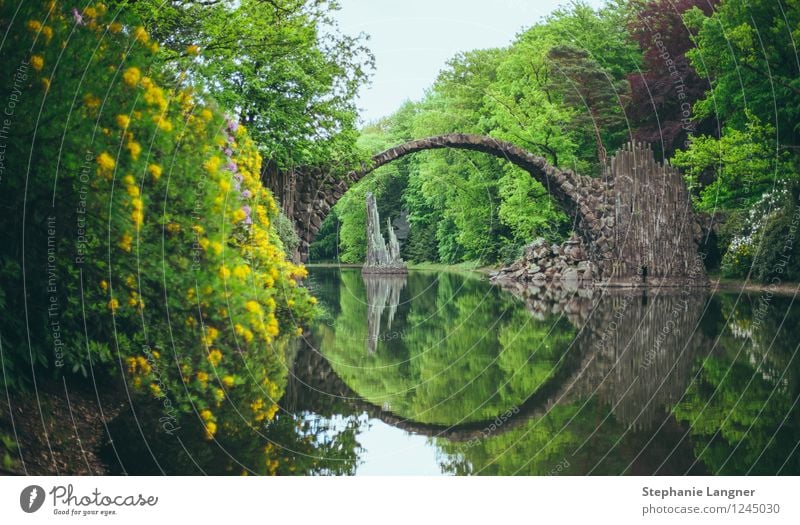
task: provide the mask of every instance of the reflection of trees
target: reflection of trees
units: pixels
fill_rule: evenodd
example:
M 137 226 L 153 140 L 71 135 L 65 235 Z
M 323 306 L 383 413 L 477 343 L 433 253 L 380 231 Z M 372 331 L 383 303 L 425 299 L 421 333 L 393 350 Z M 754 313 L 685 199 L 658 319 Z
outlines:
M 580 321 L 581 329 L 574 342 L 582 358 L 578 371 L 566 381 L 546 415 L 532 418 L 520 425 L 510 425 L 466 445 L 437 439 L 437 444 L 444 452 L 442 467 L 454 473 L 509 474 L 520 473 L 538 475 L 552 473 L 593 474 L 652 473 L 666 460 L 661 472 L 683 473 L 691 468 L 690 452 L 681 441 L 681 431 L 669 417 L 669 410 L 684 391 L 690 379 L 691 365 L 705 336 L 696 329 L 705 301 L 702 296 L 655 294 L 645 295 L 624 292 L 580 298 L 570 296 L 566 302 L 526 298 L 526 306 L 545 319 L 554 311 L 571 313 L 572 322 Z M 677 446 L 679 453 L 671 454 Z
M 202 438 L 201 425 L 187 416 L 181 422 L 181 429 L 172 435 L 164 433 L 158 420 L 160 413 L 137 409 L 136 419 L 129 415 L 119 417 L 109 424 L 109 433 L 115 440 L 104 447 L 103 454 L 109 466 L 109 473 L 124 473 L 135 475 L 167 474 L 172 475 L 237 475 L 241 474 L 284 475 L 349 474 L 354 473 L 360 448 L 355 437 L 360 424 L 356 418 L 342 418 L 338 421 L 301 414 L 279 413 L 267 427 L 259 430 L 244 424 L 237 428 L 229 427 L 223 438 L 210 442 Z
M 729 323 L 720 333 L 718 344 L 722 350 L 722 354 L 706 360 L 701 365 L 699 380 L 690 386 L 683 401 L 674 408 L 676 418 L 689 424 L 696 454 L 712 473 L 725 475 L 746 474 L 800 474 L 800 458 L 795 447 L 800 439 L 798 431 L 798 366 L 795 356 L 796 334 L 792 333 L 800 321 L 800 312 L 786 299 L 774 297 L 767 303 L 744 296 L 734 307 L 735 297 L 722 298 L 722 310 Z
M 555 329 L 550 323 L 532 320 L 510 297 L 477 281 L 450 274 L 440 274 L 435 281 L 424 275 L 410 274 L 406 291 L 416 298 L 399 313 L 404 323 L 395 337 L 378 337 L 375 353 L 371 354 L 356 342 L 368 338 L 364 324 L 369 312 L 364 300 L 364 289 L 355 282 L 356 272 L 342 273 L 343 284 L 349 291 L 340 293 L 341 313 L 330 328 L 321 326 L 321 349 L 339 375 L 354 391 L 375 405 L 383 407 L 400 416 L 424 423 L 452 424 L 488 420 L 521 404 L 550 376 L 559 357 L 566 349 L 574 334 L 573 328 L 565 320 L 555 320 Z
M 261 427 L 253 427 L 240 417 L 223 400 L 217 411 L 229 410 L 224 433 L 219 433 L 214 441 L 204 440 L 199 416 L 190 412 L 179 419 L 179 429 L 171 435 L 163 431 L 159 418 L 165 414 L 151 405 L 137 406 L 135 417 L 128 409 L 109 423 L 109 433 L 113 441 L 105 445 L 103 455 L 111 473 L 189 475 L 207 474 L 216 475 L 235 474 L 303 475 L 354 474 L 361 449 L 355 438 L 362 423 L 354 414 L 342 415 L 342 411 L 336 405 L 324 413 L 312 413 L 302 410 L 292 401 L 305 395 L 299 393 L 292 369 L 285 394 L 279 403 L 280 409 L 272 421 Z M 294 366 L 303 366 L 293 358 Z
M 799 389 L 791 328 L 798 325 L 800 312 L 775 297 L 766 306 L 749 298 L 716 298 L 707 304 L 705 296 L 664 291 L 603 293 L 566 298 L 533 296 L 521 303 L 480 283 L 455 275 L 428 276 L 411 273 L 392 326 L 398 337 L 379 337 L 373 354 L 363 350 L 368 333 L 366 290 L 357 272 L 344 273 L 337 294 L 339 316 L 315 330 L 316 348 L 321 348 L 346 396 L 327 411 L 349 415 L 363 410 L 396 426 L 431 436 L 440 450 L 442 469 L 452 473 L 511 474 L 592 474 L 777 473 L 798 473 L 798 415 L 792 407 Z M 517 405 L 523 410 L 491 431 L 483 432 L 483 424 Z M 529 410 L 528 399 L 542 404 Z M 442 426 L 455 425 L 452 431 L 441 431 Z M 353 403 L 353 395 L 367 400 Z

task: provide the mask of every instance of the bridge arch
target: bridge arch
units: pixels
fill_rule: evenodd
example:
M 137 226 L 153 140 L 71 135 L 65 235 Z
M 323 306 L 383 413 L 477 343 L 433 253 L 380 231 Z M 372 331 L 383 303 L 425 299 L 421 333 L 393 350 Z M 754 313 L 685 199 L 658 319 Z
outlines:
M 586 236 L 586 241 L 591 241 L 591 232 L 584 231 L 592 218 L 583 212 L 596 209 L 598 204 L 589 190 L 599 188 L 598 181 L 567 170 L 560 170 L 549 164 L 544 158 L 535 155 L 511 143 L 482 135 L 451 133 L 412 141 L 386 150 L 373 156 L 370 162 L 360 169 L 349 172 L 345 177 L 337 181 L 321 170 L 299 171 L 292 209 L 292 217 L 301 240 L 300 257 L 305 260 L 308 248 L 318 232 L 322 222 L 332 208 L 350 187 L 377 169 L 416 152 L 438 149 L 457 149 L 482 152 L 506 160 L 523 169 L 543 185 L 570 217 L 577 220 L 576 230 Z
M 333 178 L 328 170 L 301 168 L 275 178 L 267 184 L 282 200 L 285 210 L 292 220 L 301 242 L 295 258 L 306 262 L 309 248 L 330 210 L 350 187 L 378 168 L 419 151 L 449 148 L 483 152 L 504 159 L 521 168 L 542 184 L 573 221 L 574 230 L 582 243 L 585 255 L 596 267 L 594 278 L 606 282 L 655 284 L 673 286 L 687 283 L 706 284 L 704 268 L 697 261 L 697 245 L 701 239 L 702 229 L 694 214 L 682 175 L 677 169 L 656 162 L 649 145 L 630 143 L 613 155 L 604 167 L 602 178 L 588 177 L 552 166 L 546 160 L 511 143 L 482 135 L 451 133 L 411 141 L 376 154 L 370 162 L 340 178 Z

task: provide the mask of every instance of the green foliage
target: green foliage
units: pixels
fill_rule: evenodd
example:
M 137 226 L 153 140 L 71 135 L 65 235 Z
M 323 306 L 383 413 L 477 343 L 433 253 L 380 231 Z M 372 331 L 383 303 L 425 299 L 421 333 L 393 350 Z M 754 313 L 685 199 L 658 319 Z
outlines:
M 698 118 L 713 117 L 727 126 L 742 130 L 747 129 L 753 114 L 759 121 L 772 124 L 775 130 L 771 139 L 772 151 L 782 147 L 800 145 L 800 69 L 794 47 L 790 43 L 797 40 L 800 23 L 800 6 L 795 2 L 777 2 L 773 0 L 724 0 L 709 17 L 696 8 L 687 12 L 684 17 L 687 25 L 696 32 L 696 48 L 686 53 L 700 76 L 710 79 L 712 88 L 693 108 Z
M 309 261 L 315 263 L 336 261 L 338 258 L 338 241 L 339 221 L 336 212 L 336 207 L 326 216 L 321 225 L 314 242 L 310 247 L 309 252 Z
M 676 152 L 672 164 L 684 170 L 687 184 L 696 197 L 696 205 L 698 209 L 707 211 L 751 208 L 770 188 L 779 187 L 788 181 L 797 178 L 796 172 L 792 169 L 788 153 L 776 153 L 774 145 L 775 127 L 763 123 L 753 114 L 748 112 L 749 118 L 743 131 L 728 125 L 719 139 L 707 136 L 693 137 L 687 150 Z M 702 183 L 709 173 L 713 173 L 713 181 L 707 184 Z
M 243 0 L 235 2 L 164 2 L 160 0 L 115 0 L 114 4 L 139 14 L 147 27 L 163 45 L 157 58 L 169 67 L 190 68 L 192 81 L 203 92 L 212 95 L 223 107 L 236 114 L 238 120 L 246 124 L 262 155 L 281 166 L 304 165 L 319 165 L 353 160 L 356 116 L 354 96 L 372 68 L 373 59 L 363 44 L 364 36 L 349 37 L 340 33 L 331 14 L 337 7 L 336 2 L 325 0 Z
M 767 193 L 751 208 L 736 219 L 728 220 L 729 224 L 738 224 L 738 229 L 731 239 L 723 258 L 721 268 L 723 276 L 736 278 L 751 277 L 764 283 L 773 282 L 800 280 L 800 243 L 797 238 L 797 232 L 800 227 L 800 207 L 798 207 L 798 187 L 789 188 L 784 187 Z
M 300 244 L 300 239 L 295 230 L 292 222 L 280 209 L 275 218 L 275 223 L 274 227 L 280 242 L 280 246 L 284 252 L 290 256 L 296 251 Z
M 690 384 L 686 394 L 673 411 L 678 420 L 689 424 L 696 455 L 714 475 L 768 475 L 796 473 L 800 467 L 796 451 L 797 435 L 788 421 L 796 420 L 797 366 L 792 363 L 797 344 L 791 332 L 800 320 L 796 308 L 791 307 L 791 298 L 773 297 L 767 302 L 757 296 L 731 296 L 722 296 L 722 309 L 726 321 L 717 340 L 719 354 L 703 359 L 699 366 L 698 378 Z
M 46 6 L 30 2 L 18 6 L 2 3 L 4 31 L 3 62 L 18 73 L 2 77 L 2 99 L 16 99 L 2 175 L 2 230 L 8 233 L 0 253 L 4 310 L 29 313 L 2 317 L 2 350 L 15 369 L 58 375 L 104 371 L 121 377 L 135 394 L 162 408 L 178 426 L 180 418 L 193 419 L 201 439 L 235 435 L 273 418 L 286 380 L 286 345 L 312 313 L 314 300 L 297 282 L 307 271 L 286 261 L 273 224 L 279 212 L 271 195 L 260 183 L 261 156 L 244 127 L 229 119 L 180 72 L 151 64 L 156 45 L 134 16 L 111 17 L 102 4 L 86 6 L 67 0 Z

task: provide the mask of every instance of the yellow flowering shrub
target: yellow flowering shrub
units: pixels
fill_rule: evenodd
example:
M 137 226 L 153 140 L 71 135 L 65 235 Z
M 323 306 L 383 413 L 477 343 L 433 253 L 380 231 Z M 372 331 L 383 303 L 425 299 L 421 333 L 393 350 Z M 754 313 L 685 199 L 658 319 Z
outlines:
M 272 420 L 286 383 L 288 343 L 314 312 L 313 299 L 298 282 L 306 276 L 305 269 L 286 260 L 272 225 L 279 210 L 271 194 L 260 182 L 261 159 L 249 133 L 172 73 L 166 75 L 150 65 L 155 44 L 142 26 L 112 17 L 101 4 L 87 6 L 72 2 L 56 2 L 51 13 L 39 2 L 25 2 L 17 15 L 27 21 L 10 28 L 4 66 L 22 73 L 3 76 L 3 93 L 22 92 L 15 109 L 15 130 L 38 129 L 35 142 L 21 133 L 8 139 L 21 155 L 5 158 L 3 180 L 9 187 L 2 192 L 4 231 L 19 231 L 19 217 L 29 212 L 29 224 L 42 224 L 50 214 L 54 225 L 11 240 L 1 260 L 5 268 L 17 267 L 19 248 L 25 242 L 26 264 L 43 269 L 52 258 L 57 285 L 48 287 L 48 279 L 28 280 L 29 299 L 16 292 L 0 295 L 5 308 L 20 312 L 27 303 L 33 326 L 48 326 L 48 305 L 57 303 L 62 338 L 72 343 L 55 357 L 49 329 L 36 330 L 32 347 L 45 349 L 35 363 L 79 373 L 93 363 L 122 373 L 131 388 L 158 407 L 167 401 L 178 410 L 173 427 L 196 427 L 205 439 L 224 439 Z M 3 328 L 4 349 L 19 348 L 18 363 L 29 359 L 24 325 Z M 28 204 L 23 213 L 21 197 L 26 183 Z M 11 172 L 31 174 L 29 179 L 10 177 Z M 2 4 L 3 18 L 11 5 Z

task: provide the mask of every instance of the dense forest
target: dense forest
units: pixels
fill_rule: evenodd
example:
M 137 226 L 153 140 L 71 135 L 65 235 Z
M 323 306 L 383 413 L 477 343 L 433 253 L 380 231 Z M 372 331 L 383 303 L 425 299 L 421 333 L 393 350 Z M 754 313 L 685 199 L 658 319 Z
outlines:
M 800 25 L 800 7 L 771 1 L 717 0 L 633 0 L 610 2 L 600 11 L 575 1 L 519 34 L 507 48 L 466 51 L 449 61 L 421 101 L 409 101 L 389 117 L 363 127 L 358 146 L 372 153 L 413 139 L 450 132 L 484 134 L 519 145 L 558 166 L 597 176 L 605 159 L 628 140 L 652 143 L 660 160 L 667 160 L 684 172 L 697 211 L 715 214 L 719 227 L 704 245 L 708 269 L 730 277 L 770 280 L 781 267 L 783 279 L 800 279 L 800 244 L 795 243 L 789 262 L 779 265 L 785 234 L 796 221 L 800 127 L 800 66 L 794 46 Z M 510 163 L 478 153 L 449 150 L 424 152 L 384 167 L 346 194 L 326 220 L 311 252 L 312 260 L 363 261 L 365 245 L 363 197 L 366 190 L 376 193 L 380 212 L 410 226 L 402 252 L 411 261 L 502 263 L 515 259 L 532 239 L 563 240 L 572 226 L 541 185 Z

